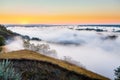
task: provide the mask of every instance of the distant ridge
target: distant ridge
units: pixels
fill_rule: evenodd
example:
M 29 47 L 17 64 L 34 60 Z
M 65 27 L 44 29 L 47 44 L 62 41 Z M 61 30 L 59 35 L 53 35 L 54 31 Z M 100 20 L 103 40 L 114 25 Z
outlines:
M 94 26 L 105 27 L 103 26 L 108 27 L 120 27 L 120 24 L 74 24 L 76 25 L 70 24 L 64 24 L 66 25 L 61 24 L 55 25 L 57 24 L 5 24 L 6 27 L 11 27 L 15 26 L 18 27 L 16 26 L 27 27 L 49 27 L 54 26 L 52 27 L 57 26 Z

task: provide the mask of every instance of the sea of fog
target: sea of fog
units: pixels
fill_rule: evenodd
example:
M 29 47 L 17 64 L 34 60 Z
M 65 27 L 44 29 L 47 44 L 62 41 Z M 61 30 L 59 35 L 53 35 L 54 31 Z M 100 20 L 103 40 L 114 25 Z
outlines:
M 114 79 L 114 69 L 116 69 L 119 65 L 120 67 L 120 33 L 118 32 L 113 32 L 113 30 L 120 30 L 120 28 L 108 27 L 100 27 L 100 29 L 103 29 L 108 31 L 106 32 L 86 31 L 84 30 L 76 30 L 77 26 L 71 27 L 57 27 L 53 26 L 55 27 L 8 27 L 6 28 L 14 32 L 18 33 L 22 35 L 27 35 L 31 37 L 35 37 L 39 38 L 43 40 L 42 42 L 34 41 L 35 44 L 38 44 L 43 42 L 44 40 L 44 43 L 49 44 L 50 48 L 54 49 L 58 52 L 57 53 L 58 58 L 62 58 L 65 56 L 69 56 L 74 60 L 78 61 L 83 65 L 87 68 L 86 69 L 90 70 L 99 74 L 103 75 L 112 79 Z M 112 35 L 116 35 L 117 37 L 114 39 L 109 39 L 111 38 L 107 37 Z M 87 27 L 81 27 L 82 29 Z M 90 27 L 93 28 L 97 28 L 95 27 Z M 21 43 L 16 43 L 19 44 Z M 21 47 L 20 49 L 22 49 Z

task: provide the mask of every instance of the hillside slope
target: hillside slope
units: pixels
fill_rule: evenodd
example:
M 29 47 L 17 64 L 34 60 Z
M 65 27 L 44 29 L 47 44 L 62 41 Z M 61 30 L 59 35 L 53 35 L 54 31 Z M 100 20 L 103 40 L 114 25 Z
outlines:
M 7 59 L 11 60 L 14 64 L 16 70 L 17 68 L 17 71 L 21 71 L 25 74 L 24 75 L 23 74 L 24 79 L 22 80 L 26 80 L 25 77 L 26 78 L 32 80 L 38 80 L 38 79 L 42 80 L 110 80 L 107 78 L 102 76 L 85 69 L 71 64 L 65 62 L 60 60 L 45 56 L 32 51 L 26 50 L 20 50 L 22 51 L 17 51 L 6 53 L 0 54 L 0 60 Z M 39 77 L 35 77 L 35 75 L 41 75 L 40 79 Z M 39 78 L 37 79 L 33 79 L 35 78 Z M 33 70 L 32 71 L 32 72 L 29 71 Z M 28 74 L 26 74 L 24 73 L 26 73 Z
M 10 38 L 14 36 L 16 35 L 11 31 L 6 29 L 7 28 L 3 25 L 0 25 L 0 36 L 2 36 L 6 39 Z

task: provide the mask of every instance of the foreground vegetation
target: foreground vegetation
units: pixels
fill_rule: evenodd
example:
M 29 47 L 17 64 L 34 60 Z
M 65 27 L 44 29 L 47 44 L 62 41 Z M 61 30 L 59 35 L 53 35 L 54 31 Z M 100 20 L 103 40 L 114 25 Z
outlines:
M 16 72 L 13 67 L 13 63 L 11 63 L 11 62 L 7 60 L 2 60 L 4 61 L 0 62 L 0 80 L 21 80 L 21 74 Z
M 21 73 L 22 71 L 22 80 L 95 80 L 97 79 L 90 78 L 84 75 L 78 74 L 72 71 L 67 70 L 58 66 L 59 65 L 54 65 L 48 62 L 40 61 L 33 60 L 35 61 L 23 59 L 19 60 L 14 59 L 10 60 L 10 61 L 14 63 L 13 69 L 14 68 L 17 72 Z
M 15 51 L 13 52 L 0 54 L 0 59 L 2 60 L 7 59 L 11 60 L 14 64 L 14 68 L 18 71 L 23 73 L 22 76 L 24 78 L 23 80 L 29 79 L 32 80 L 99 80 L 97 79 L 104 80 L 109 80 L 108 78 L 104 77 L 90 71 L 80 67 L 76 66 L 72 64 L 67 63 L 63 61 L 49 57 L 48 57 L 44 55 L 39 54 L 32 51 L 26 50 L 22 50 L 20 51 Z M 38 79 L 33 79 L 36 78 Z M 41 77 L 38 77 L 39 76 Z

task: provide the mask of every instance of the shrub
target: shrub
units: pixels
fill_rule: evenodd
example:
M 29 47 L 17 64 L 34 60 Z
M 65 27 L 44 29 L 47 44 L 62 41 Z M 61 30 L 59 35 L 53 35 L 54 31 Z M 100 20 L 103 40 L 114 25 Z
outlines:
M 77 61 L 73 59 L 69 56 L 64 56 L 62 60 L 71 64 L 73 64 L 79 66 L 83 68 L 85 68 L 85 66 L 78 61 Z
M 2 51 L 2 47 L 0 45 L 0 53 Z
M 0 25 L 0 30 L 7 31 L 6 27 L 4 25 Z
M 0 62 L 0 80 L 21 80 L 21 74 L 15 72 L 14 67 L 13 69 L 13 65 L 10 61 L 6 60 L 2 60 L 4 61 Z
M 5 38 L 2 36 L 0 36 L 0 46 L 6 45 L 5 44 Z
M 116 76 L 115 80 L 120 80 L 120 66 L 116 69 L 115 70 L 115 76 Z
M 49 48 L 51 47 L 47 44 L 37 44 L 39 45 L 32 44 L 27 40 L 28 41 L 24 41 L 24 48 L 30 50 L 40 53 L 44 55 L 51 56 L 51 57 L 55 57 L 56 59 L 57 55 L 57 52 L 54 50 Z

